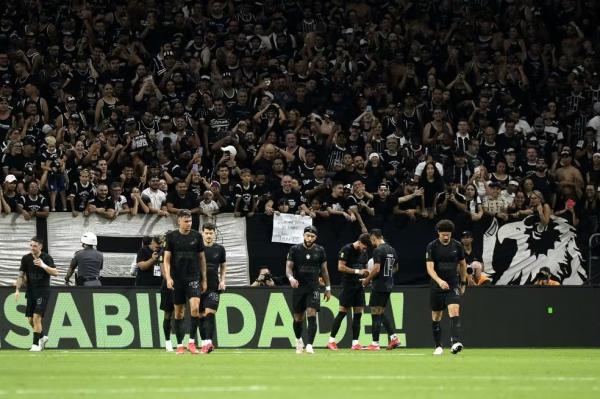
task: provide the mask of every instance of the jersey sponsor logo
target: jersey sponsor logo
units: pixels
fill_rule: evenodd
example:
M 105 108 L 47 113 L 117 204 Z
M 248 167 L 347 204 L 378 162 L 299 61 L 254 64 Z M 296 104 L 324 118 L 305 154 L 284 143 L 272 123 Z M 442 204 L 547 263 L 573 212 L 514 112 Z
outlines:
M 310 254 L 307 254 L 306 257 L 306 259 L 310 259 L 311 258 Z

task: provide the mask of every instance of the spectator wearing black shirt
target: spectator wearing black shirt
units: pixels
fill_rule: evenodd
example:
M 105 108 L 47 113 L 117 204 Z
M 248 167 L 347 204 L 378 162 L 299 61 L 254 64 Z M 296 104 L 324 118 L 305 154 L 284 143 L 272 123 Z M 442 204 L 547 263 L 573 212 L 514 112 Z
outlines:
M 35 181 L 30 181 L 27 186 L 26 190 L 27 190 L 26 194 L 20 197 L 17 207 L 18 212 L 27 220 L 29 220 L 34 217 L 48 217 L 50 208 L 48 203 L 45 197 L 39 193 L 39 184 Z
M 116 217 L 115 205 L 113 201 L 109 195 L 108 186 L 102 183 L 97 186 L 96 191 L 96 195 L 88 201 L 87 205 L 86 210 L 89 215 L 94 213 L 107 219 L 111 220 Z
M 256 188 L 252 181 L 253 177 L 249 169 L 242 169 L 240 173 L 241 181 L 240 183 L 236 184 L 235 188 L 236 202 L 234 210 L 234 216 L 253 216 L 256 209 Z
M 73 216 L 77 216 L 79 212 L 83 212 L 85 217 L 88 215 L 87 210 L 87 206 L 90 199 L 94 197 L 95 193 L 95 187 L 90 181 L 90 171 L 84 168 L 79 174 L 79 181 L 74 183 L 73 184 L 70 192 L 68 198 L 71 208 Z
M 308 214 L 308 209 L 300 193 L 292 189 L 292 177 L 289 175 L 284 175 L 281 181 L 281 188 L 273 192 L 270 199 L 267 202 L 265 206 L 265 213 L 268 215 L 272 215 L 274 211 L 274 207 L 278 205 L 281 200 L 285 200 L 289 207 L 288 213 L 305 215 Z
M 178 181 L 175 186 L 175 191 L 167 194 L 166 203 L 167 211 L 172 214 L 177 214 L 182 209 L 188 210 L 193 214 L 199 213 L 199 198 L 192 192 L 188 190 L 188 184 L 184 181 Z

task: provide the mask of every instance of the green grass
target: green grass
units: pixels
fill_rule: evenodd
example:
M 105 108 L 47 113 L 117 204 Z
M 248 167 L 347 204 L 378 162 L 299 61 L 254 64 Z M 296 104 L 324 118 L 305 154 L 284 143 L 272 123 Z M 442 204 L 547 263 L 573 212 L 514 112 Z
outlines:
M 123 398 L 164 399 L 209 397 L 219 399 L 231 398 L 338 399 L 361 398 L 459 398 L 463 399 L 516 398 L 600 398 L 600 349 L 471 349 L 467 348 L 455 357 L 447 350 L 442 357 L 433 357 L 430 349 L 418 349 L 372 352 L 351 352 L 345 348 L 335 353 L 318 348 L 315 355 L 296 355 L 293 350 L 217 350 L 210 355 L 178 356 L 157 350 L 48 350 L 41 353 L 13 350 L 0 350 L 0 398 L 32 398 L 39 399 L 100 398 L 119 399 Z

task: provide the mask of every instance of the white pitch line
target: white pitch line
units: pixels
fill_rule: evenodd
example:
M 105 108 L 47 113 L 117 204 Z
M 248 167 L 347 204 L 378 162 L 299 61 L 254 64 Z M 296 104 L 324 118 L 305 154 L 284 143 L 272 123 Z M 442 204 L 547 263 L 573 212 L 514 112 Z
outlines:
M 136 388 L 118 388 L 96 389 L 92 388 L 54 389 L 16 389 L 13 394 L 22 395 L 72 395 L 119 394 L 161 393 L 171 393 L 175 394 L 188 393 L 211 393 L 250 392 L 260 392 L 274 389 L 274 387 L 270 387 L 263 385 L 250 385 L 246 386 L 216 387 L 197 386 L 191 387 Z
M 359 378 L 370 380 L 414 380 L 421 379 L 442 380 L 446 379 L 473 380 L 480 380 L 485 381 L 492 380 L 514 381 L 518 380 L 523 381 L 539 381 L 543 382 L 548 381 L 557 382 L 589 382 L 598 381 L 599 377 L 575 377 L 553 376 L 518 376 L 496 375 L 485 376 L 469 375 L 368 375 L 364 375 Z M 328 380 L 343 380 L 356 378 L 356 375 L 321 375 L 312 378 Z

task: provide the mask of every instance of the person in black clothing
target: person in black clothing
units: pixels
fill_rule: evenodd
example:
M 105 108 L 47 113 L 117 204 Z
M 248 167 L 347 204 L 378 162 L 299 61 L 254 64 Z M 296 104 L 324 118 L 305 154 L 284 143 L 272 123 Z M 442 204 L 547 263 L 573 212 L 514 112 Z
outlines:
M 153 238 L 153 242 L 157 238 L 159 245 L 157 251 L 153 251 L 153 254 L 158 251 L 156 261 L 160 268 L 161 276 L 160 293 L 161 295 L 159 308 L 164 312 L 163 320 L 163 334 L 165 338 L 165 350 L 168 352 L 173 352 L 173 346 L 171 340 L 172 323 L 174 310 L 173 295 L 172 291 L 167 288 L 166 277 L 164 269 L 164 253 L 166 242 L 166 233 L 165 235 Z M 152 267 L 152 271 L 154 276 L 155 267 Z
M 362 280 L 363 287 L 368 286 L 371 281 L 373 282 L 369 305 L 371 309 L 372 319 L 372 332 L 373 342 L 365 349 L 370 350 L 380 350 L 379 339 L 381 324 L 383 323 L 390 337 L 390 341 L 388 345 L 388 349 L 392 349 L 400 345 L 398 339 L 394 333 L 394 328 L 384 314 L 386 308 L 394 285 L 393 276 L 398 269 L 398 260 L 396 252 L 392 246 L 385 242 L 381 229 L 371 229 L 370 234 L 371 244 L 375 248 L 372 255 L 373 265 L 368 276 Z
M 135 286 L 161 286 L 162 280 L 161 269 L 159 259 L 162 254 L 159 237 L 144 237 L 142 241 L 143 246 L 140 249 L 137 254 L 136 261 L 137 272 L 135 282 Z
M 199 325 L 200 293 L 206 291 L 207 284 L 206 273 L 206 265 L 203 240 L 199 232 L 191 229 L 192 222 L 191 211 L 183 209 L 178 212 L 178 229 L 167 233 L 164 256 L 164 270 L 167 288 L 173 291 L 174 313 L 174 327 L 177 340 L 177 354 L 184 354 L 185 350 L 182 341 L 184 336 L 183 321 L 186 302 L 190 304 L 190 340 L 187 349 L 193 354 L 198 354 L 194 338 Z
M 172 214 L 177 214 L 182 209 L 189 209 L 192 214 L 199 213 L 200 209 L 199 204 L 200 200 L 193 192 L 188 190 L 188 184 L 184 181 L 176 182 L 175 191 L 168 193 L 166 199 L 167 211 Z
M 463 245 L 451 237 L 454 230 L 454 225 L 452 221 L 444 219 L 438 222 L 436 226 L 438 238 L 427 245 L 426 254 L 426 263 L 427 271 L 431 279 L 431 288 L 430 295 L 432 315 L 432 330 L 436 348 L 433 355 L 441 355 L 443 351 L 441 343 L 441 329 L 440 322 L 442 318 L 444 308 L 447 307 L 450 319 L 451 333 L 451 353 L 456 354 L 462 350 L 463 346 L 459 339 L 460 331 L 460 319 L 459 315 L 460 303 L 460 296 L 464 294 L 467 283 L 467 268 Z
M 325 300 L 329 301 L 331 294 L 331 290 L 325 251 L 323 247 L 315 243 L 317 236 L 317 229 L 313 226 L 308 226 L 304 228 L 303 244 L 293 245 L 288 252 L 286 264 L 286 275 L 293 290 L 292 300 L 294 322 L 293 326 L 296 339 L 296 353 L 301 354 L 304 350 L 304 345 L 301 336 L 306 311 L 308 322 L 308 332 L 306 353 L 313 354 L 314 350 L 312 345 L 316 334 L 317 327 L 316 314 L 320 308 L 319 275 L 321 274 L 326 286 L 325 295 Z
M 211 223 L 205 223 L 202 227 L 202 234 L 204 246 L 207 272 L 207 290 L 202 294 L 200 304 L 200 311 L 201 315 L 200 324 L 200 332 L 203 340 L 201 350 L 202 353 L 211 353 L 214 349 L 213 340 L 216 331 L 215 326 L 215 315 L 218 309 L 219 301 L 219 293 L 225 290 L 226 286 L 225 280 L 226 274 L 226 252 L 224 247 L 215 242 L 216 234 L 216 226 Z
M 17 303 L 20 295 L 20 291 L 25 279 L 27 282 L 27 290 L 26 294 L 27 302 L 25 315 L 34 332 L 33 337 L 33 342 L 30 351 L 37 352 L 43 350 L 49 338 L 44 334 L 42 323 L 50 292 L 50 276 L 58 276 L 58 271 L 51 256 L 41 251 L 43 244 L 41 239 L 37 237 L 33 237 L 30 241 L 31 252 L 23 256 L 21 260 L 21 264 L 16 284 L 15 299 Z
M 360 235 L 356 241 L 343 246 L 339 252 L 338 259 L 338 271 L 342 273 L 342 289 L 339 300 L 340 305 L 339 311 L 334 320 L 327 348 L 333 350 L 338 350 L 335 338 L 343 321 L 347 315 L 349 308 L 352 308 L 352 350 L 361 350 L 362 348 L 358 341 L 361 319 L 365 303 L 364 289 L 361 284 L 360 277 L 365 277 L 370 273 L 366 267 L 367 260 L 367 250 L 370 246 L 370 235 L 366 233 Z

